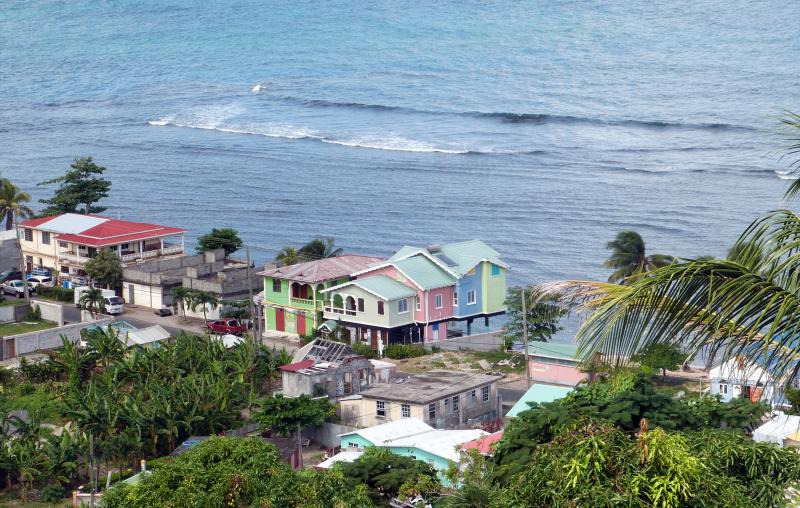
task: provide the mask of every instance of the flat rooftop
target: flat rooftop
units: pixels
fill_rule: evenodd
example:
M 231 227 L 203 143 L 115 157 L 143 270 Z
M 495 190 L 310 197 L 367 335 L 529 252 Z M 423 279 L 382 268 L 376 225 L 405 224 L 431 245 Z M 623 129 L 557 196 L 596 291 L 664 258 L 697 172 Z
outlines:
M 433 370 L 423 374 L 417 374 L 385 384 L 380 384 L 363 391 L 359 395 L 366 398 L 416 403 L 423 404 L 431 402 L 490 384 L 502 379 L 504 375 L 492 373 L 469 373 L 456 371 L 438 370 Z

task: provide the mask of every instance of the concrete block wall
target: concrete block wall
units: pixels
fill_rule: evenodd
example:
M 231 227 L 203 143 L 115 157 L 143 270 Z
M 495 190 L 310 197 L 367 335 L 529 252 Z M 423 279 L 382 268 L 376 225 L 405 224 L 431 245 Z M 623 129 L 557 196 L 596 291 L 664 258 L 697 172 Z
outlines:
M 333 448 L 340 445 L 340 440 L 339 435 L 345 433 L 354 431 L 359 429 L 355 427 L 343 425 L 326 422 L 317 428 L 311 427 L 307 428 L 302 431 L 302 436 L 322 445 L 328 448 Z
M 500 351 L 504 346 L 503 333 L 498 331 L 453 338 L 431 344 L 447 351 L 476 351 L 485 352 Z
M 87 323 L 77 323 L 35 332 L 6 337 L 3 340 L 4 344 L 9 341 L 14 341 L 13 350 L 16 356 L 32 353 L 38 350 L 44 350 L 55 349 L 62 346 L 62 336 L 74 343 L 80 340 L 80 331 L 88 327 L 96 325 L 101 326 L 106 326 L 114 321 L 112 318 L 104 318 L 95 322 Z M 6 352 L 10 351 L 9 347 L 3 347 Z
M 60 326 L 64 326 L 63 306 L 55 303 L 42 301 L 43 300 L 33 300 L 31 303 L 41 311 L 41 319 L 54 322 Z

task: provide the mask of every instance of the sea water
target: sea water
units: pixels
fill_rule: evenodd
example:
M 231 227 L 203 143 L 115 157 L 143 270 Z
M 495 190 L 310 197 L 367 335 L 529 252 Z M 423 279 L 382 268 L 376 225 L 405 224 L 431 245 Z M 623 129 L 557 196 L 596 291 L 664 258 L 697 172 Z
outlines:
M 480 238 L 501 252 L 512 268 L 511 283 L 569 278 L 605 278 L 605 243 L 623 228 L 641 232 L 650 251 L 683 256 L 722 255 L 745 227 L 760 214 L 780 206 L 791 174 L 780 160 L 779 118 L 783 109 L 800 110 L 800 42 L 796 2 L 774 1 L 575 2 L 359 1 L 76 1 L 3 1 L 0 12 L 0 172 L 40 200 L 53 190 L 35 184 L 63 173 L 73 158 L 92 155 L 113 183 L 107 214 L 186 228 L 189 242 L 213 227 L 236 227 L 259 262 L 272 258 L 282 246 L 301 244 L 315 236 L 331 236 L 348 252 L 387 255 L 404 244 L 421 245 Z

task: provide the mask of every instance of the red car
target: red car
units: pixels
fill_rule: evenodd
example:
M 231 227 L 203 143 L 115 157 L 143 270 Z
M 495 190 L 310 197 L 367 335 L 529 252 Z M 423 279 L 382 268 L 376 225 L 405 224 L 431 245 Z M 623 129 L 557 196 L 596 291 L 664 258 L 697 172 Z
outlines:
M 237 319 L 224 319 L 222 320 L 208 321 L 205 326 L 212 332 L 218 334 L 226 334 L 241 335 L 248 331 L 247 325 L 243 324 Z

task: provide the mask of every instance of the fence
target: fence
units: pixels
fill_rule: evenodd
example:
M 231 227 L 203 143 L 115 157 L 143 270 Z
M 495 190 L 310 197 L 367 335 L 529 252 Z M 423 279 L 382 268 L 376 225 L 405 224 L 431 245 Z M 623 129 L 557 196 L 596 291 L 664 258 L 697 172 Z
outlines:
M 459 351 L 464 350 L 486 352 L 499 351 L 503 349 L 504 345 L 503 333 L 499 331 L 452 338 L 429 344 L 432 346 L 436 346 L 443 350 L 450 351 Z
M 30 307 L 25 302 L 15 305 L 0 306 L 0 323 L 22 321 L 28 313 Z
M 54 322 L 60 326 L 64 326 L 63 306 L 58 304 L 37 300 L 33 300 L 33 304 L 41 311 L 41 319 Z

